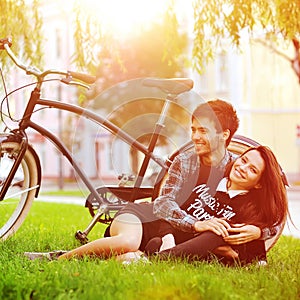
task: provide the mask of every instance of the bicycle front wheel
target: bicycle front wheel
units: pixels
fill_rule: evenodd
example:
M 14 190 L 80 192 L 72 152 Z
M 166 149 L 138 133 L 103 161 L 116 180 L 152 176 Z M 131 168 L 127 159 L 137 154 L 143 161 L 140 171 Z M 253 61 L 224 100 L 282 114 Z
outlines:
M 32 204 L 39 183 L 38 176 L 38 170 L 35 158 L 29 149 L 27 150 L 8 190 L 6 194 L 0 203 L 0 239 L 3 240 L 14 234 L 23 222 Z M 0 154 L 0 188 L 2 189 L 5 180 L 19 152 L 20 144 L 16 142 L 6 142 L 1 143 Z

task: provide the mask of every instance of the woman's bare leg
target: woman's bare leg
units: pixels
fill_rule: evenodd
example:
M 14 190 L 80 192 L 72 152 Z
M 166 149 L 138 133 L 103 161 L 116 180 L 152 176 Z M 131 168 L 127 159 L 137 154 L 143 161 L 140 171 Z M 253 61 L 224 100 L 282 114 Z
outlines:
M 114 219 L 111 225 L 110 232 L 110 237 L 101 238 L 67 252 L 59 257 L 59 259 L 68 259 L 74 257 L 79 258 L 85 256 L 99 256 L 103 258 L 107 258 L 113 255 L 117 255 L 138 250 L 141 242 L 143 233 L 142 224 L 139 218 L 134 215 L 129 213 L 125 213 L 118 216 Z

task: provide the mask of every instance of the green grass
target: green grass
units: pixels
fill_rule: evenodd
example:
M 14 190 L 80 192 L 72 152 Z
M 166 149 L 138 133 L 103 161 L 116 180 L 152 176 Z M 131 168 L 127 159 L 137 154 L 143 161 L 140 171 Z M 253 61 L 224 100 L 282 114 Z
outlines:
M 289 237 L 283 236 L 269 254 L 269 266 L 262 268 L 252 266 L 245 268 L 228 268 L 217 264 L 173 262 L 154 262 L 150 264 L 134 264 L 126 266 L 111 260 L 104 261 L 88 259 L 65 261 L 30 261 L 22 255 L 24 251 L 47 251 L 57 249 L 69 249 L 79 245 L 74 236 L 76 230 L 85 228 L 90 219 L 86 208 L 74 205 L 35 202 L 28 217 L 21 228 L 12 238 L 0 243 L 0 299 L 105 299 L 156 299 L 248 299 L 300 299 L 300 240 Z M 93 239 L 101 236 L 104 229 L 102 225 L 97 225 L 90 234 Z

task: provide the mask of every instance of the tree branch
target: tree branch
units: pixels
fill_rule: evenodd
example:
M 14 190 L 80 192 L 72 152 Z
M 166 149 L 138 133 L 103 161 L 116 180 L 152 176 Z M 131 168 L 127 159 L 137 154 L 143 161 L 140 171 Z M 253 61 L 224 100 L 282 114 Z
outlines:
M 300 85 L 300 44 L 299 40 L 295 39 L 292 40 L 293 46 L 294 46 L 295 54 L 294 58 L 290 58 L 289 56 L 284 53 L 280 51 L 272 45 L 264 40 L 259 39 L 255 39 L 255 41 L 272 50 L 273 52 L 282 57 L 290 62 L 293 70 L 296 74 L 298 78 Z
M 264 40 L 259 39 L 255 39 L 255 41 L 272 50 L 273 52 L 282 57 L 290 62 L 294 61 L 289 57 L 289 56 L 284 53 L 280 51 L 272 45 Z
M 297 74 L 300 84 L 300 44 L 299 40 L 295 39 L 292 40 L 294 46 L 295 54 L 294 60 L 293 58 L 291 62 L 292 63 L 292 67 L 296 74 Z

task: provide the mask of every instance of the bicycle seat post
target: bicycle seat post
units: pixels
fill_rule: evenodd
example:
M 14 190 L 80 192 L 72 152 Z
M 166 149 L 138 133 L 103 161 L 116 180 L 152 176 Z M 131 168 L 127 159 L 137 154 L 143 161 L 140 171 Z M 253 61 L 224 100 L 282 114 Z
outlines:
M 131 200 L 134 201 L 137 193 L 137 187 L 138 189 L 141 185 L 150 160 L 150 156 L 153 152 L 157 143 L 161 131 L 165 126 L 165 121 L 168 110 L 171 102 L 174 98 L 174 95 L 169 94 L 171 95 L 167 95 L 165 102 L 162 109 L 158 120 L 156 124 L 148 146 L 148 155 L 145 155 L 145 157 L 142 164 L 136 180 L 135 182 Z
M 165 127 L 165 122 L 166 116 L 170 106 L 171 102 L 172 102 L 176 99 L 176 95 L 168 94 L 165 101 L 161 112 L 160 115 L 158 122 L 157 121 L 156 125 L 160 126 L 160 130 L 159 131 L 164 127 Z
M 137 194 L 138 189 L 141 185 L 148 166 L 150 160 L 150 156 L 153 152 L 157 143 L 161 131 L 165 125 L 165 121 L 171 102 L 174 102 L 179 94 L 190 90 L 193 86 L 193 81 L 189 79 L 146 79 L 143 84 L 146 86 L 159 88 L 167 93 L 164 104 L 162 109 L 158 120 L 156 124 L 148 146 L 148 154 L 144 158 L 136 180 L 134 186 L 133 192 L 131 197 L 131 201 L 134 202 Z

